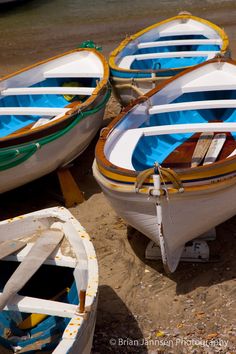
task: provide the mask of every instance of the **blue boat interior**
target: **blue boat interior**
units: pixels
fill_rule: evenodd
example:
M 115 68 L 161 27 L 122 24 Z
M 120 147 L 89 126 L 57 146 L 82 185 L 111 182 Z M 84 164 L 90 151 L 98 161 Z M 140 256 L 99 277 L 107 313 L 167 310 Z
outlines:
M 85 101 L 89 96 L 77 96 L 57 94 L 41 94 L 39 95 L 23 95 L 3 96 L 0 100 L 0 107 L 35 107 L 39 108 L 43 107 L 52 108 L 62 108 L 75 101 Z M 31 124 L 36 122 L 41 117 L 34 115 L 0 115 L 0 138 L 5 137 Z M 52 78 L 46 79 L 29 87 L 54 87 L 69 86 L 76 87 L 74 86 L 83 87 L 95 87 L 97 78 Z
M 144 70 L 150 69 L 155 70 L 164 69 L 177 68 L 191 66 L 199 64 L 203 62 L 207 59 L 207 56 L 201 56 L 197 57 L 187 57 L 179 58 L 175 57 L 169 58 L 160 58 L 144 60 L 134 60 L 129 69 Z M 133 55 L 140 54 L 160 53 L 167 52 L 195 51 L 220 51 L 220 46 L 212 44 L 202 44 L 198 45 L 191 45 L 165 46 L 161 47 L 141 48 L 136 51 Z M 176 40 L 202 39 L 208 39 L 203 35 L 181 35 L 177 36 L 170 36 L 160 37 L 156 42 Z
M 176 149 L 190 138 L 194 134 L 188 133 L 183 134 L 174 134 L 150 136 L 145 136 L 141 137 L 133 152 L 132 159 L 132 163 L 135 170 L 140 171 L 152 167 L 155 162 L 162 164 L 165 159 Z M 207 123 L 212 121 L 225 122 L 236 122 L 236 110 L 231 108 L 223 108 L 219 109 L 207 109 L 171 112 L 161 113 L 150 115 L 144 123 L 139 128 L 145 127 L 167 125 L 193 123 Z M 180 96 L 171 103 L 189 102 L 196 101 L 227 99 L 236 99 L 236 90 L 226 90 L 224 91 L 212 91 L 202 92 L 186 93 Z M 236 133 L 232 133 L 233 139 L 236 139 Z
M 60 341 L 63 331 L 71 319 L 53 316 L 48 316 L 40 322 L 34 327 L 22 330 L 19 326 L 30 314 L 17 311 L 2 311 L 0 314 L 0 352 L 2 347 L 9 350 L 9 353 L 13 353 L 15 347 L 22 347 L 21 352 L 29 354 L 41 351 L 46 351 L 54 349 Z M 64 302 L 74 304 L 79 304 L 77 289 L 74 281 L 73 272 L 73 268 L 60 267 L 47 265 L 43 265 L 34 275 L 22 289 L 18 295 L 30 296 L 45 299 L 55 299 L 60 307 L 60 302 Z M 5 284 L 17 267 L 19 263 L 15 262 L 0 261 L 1 281 L 0 287 L 2 291 Z

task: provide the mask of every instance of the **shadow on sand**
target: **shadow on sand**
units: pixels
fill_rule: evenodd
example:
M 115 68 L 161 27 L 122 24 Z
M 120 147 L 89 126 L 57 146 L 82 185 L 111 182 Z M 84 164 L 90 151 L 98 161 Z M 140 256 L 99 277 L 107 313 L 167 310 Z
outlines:
M 0 15 L 7 15 L 8 13 L 17 12 L 15 11 L 20 12 L 25 11 L 27 5 L 27 10 L 30 9 L 36 9 L 39 7 L 44 6 L 42 5 L 49 3 L 47 2 L 51 0 L 15 0 L 15 1 L 8 2 L 4 3 L 0 3 Z M 56 1 L 54 0 L 52 0 L 52 1 Z
M 148 353 L 146 345 L 136 346 L 138 345 L 122 345 L 121 341 L 127 339 L 143 341 L 143 335 L 135 318 L 117 294 L 108 286 L 104 285 L 99 287 L 99 296 L 97 318 L 92 353 L 115 353 L 119 354 L 134 353 L 138 353 L 143 354 Z M 120 339 L 120 346 L 119 343 L 119 338 Z
M 210 248 L 210 255 L 214 258 L 218 258 L 218 261 L 205 263 L 194 263 L 180 262 L 180 263 L 175 273 L 168 275 L 165 272 L 161 261 L 152 261 L 145 259 L 145 250 L 148 243 L 149 239 L 136 230 L 129 226 L 127 229 L 127 236 L 130 244 L 137 257 L 145 264 L 152 268 L 157 272 L 167 276 L 176 283 L 176 294 L 187 294 L 199 287 L 207 287 L 224 282 L 231 279 L 236 279 L 236 259 L 235 255 L 236 249 L 236 217 L 235 217 L 216 227 L 216 233 L 217 235 L 216 240 L 207 242 Z
M 58 179 L 56 173 L 54 172 L 50 174 L 18 188 L 0 195 L 0 220 L 2 220 L 41 209 L 51 207 L 58 205 L 64 205 L 64 201 L 62 196 Z M 88 148 L 74 161 L 70 170 L 80 189 L 84 194 L 85 200 L 89 199 L 94 194 L 100 192 L 100 189 L 92 175 L 92 165 L 94 158 L 94 152 L 98 136 L 98 134 L 90 144 Z

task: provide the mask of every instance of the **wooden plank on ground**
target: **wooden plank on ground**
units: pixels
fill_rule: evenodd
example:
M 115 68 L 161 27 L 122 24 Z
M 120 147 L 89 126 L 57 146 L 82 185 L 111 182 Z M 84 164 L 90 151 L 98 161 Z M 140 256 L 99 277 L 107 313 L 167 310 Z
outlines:
M 84 197 L 72 175 L 69 169 L 70 168 L 62 168 L 57 171 L 57 173 L 61 189 L 65 202 L 65 206 L 69 208 L 70 207 L 75 206 L 75 205 L 83 202 L 84 201 Z

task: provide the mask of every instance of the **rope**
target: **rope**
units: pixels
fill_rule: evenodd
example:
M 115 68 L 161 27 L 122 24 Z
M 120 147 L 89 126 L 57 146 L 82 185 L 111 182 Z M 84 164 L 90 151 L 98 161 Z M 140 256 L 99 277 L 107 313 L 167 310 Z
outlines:
M 130 89 L 133 94 L 134 97 L 139 97 L 144 95 L 145 90 L 138 86 L 144 84 L 146 84 L 144 83 L 151 85 L 149 89 L 154 88 L 156 85 L 170 77 L 154 76 L 150 77 L 142 78 L 133 78 L 135 77 L 129 78 L 124 78 L 112 77 L 111 80 L 113 85 L 114 91 L 118 94 L 116 95 L 121 96 L 122 92 L 122 91 Z
M 99 51 L 102 51 L 102 47 L 98 45 L 97 45 L 91 40 L 88 40 L 84 41 L 80 44 L 78 48 L 90 48 L 95 49 Z
M 125 82 L 129 83 L 136 82 L 154 82 L 162 80 L 165 80 L 170 77 L 166 77 L 159 76 L 151 77 L 140 78 L 136 77 L 128 78 L 114 77 L 114 75 L 111 79 L 112 83 L 116 85 L 115 82 L 120 82 L 124 83 Z
M 40 139 L 36 142 L 30 142 L 26 145 L 16 146 L 13 148 L 7 148 L 1 149 L 0 154 L 0 171 L 2 171 L 16 166 L 30 158 L 38 149 L 47 144 L 59 138 L 64 135 L 72 129 L 81 121 L 88 116 L 97 112 L 105 106 L 109 99 L 111 94 L 111 90 L 109 89 L 103 99 L 101 103 L 94 108 L 90 110 L 83 112 L 78 112 L 75 119 L 68 126 L 61 130 L 55 133 Z
M 178 174 L 173 170 L 169 168 L 165 168 L 161 167 L 158 163 L 158 165 L 143 171 L 138 174 L 135 184 L 135 189 L 137 193 L 142 186 L 147 178 L 156 173 L 158 173 L 168 181 L 169 181 L 173 184 L 174 188 L 178 190 L 181 194 L 184 190 L 184 188 L 181 180 L 180 179 Z

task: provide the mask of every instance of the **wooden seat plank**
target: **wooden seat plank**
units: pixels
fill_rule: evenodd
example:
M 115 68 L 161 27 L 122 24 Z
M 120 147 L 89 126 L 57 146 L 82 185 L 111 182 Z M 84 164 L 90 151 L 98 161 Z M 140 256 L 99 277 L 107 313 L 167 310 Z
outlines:
M 0 107 L 0 115 L 29 115 L 48 116 L 54 116 L 60 114 L 67 113 L 65 112 L 69 111 L 69 108 L 65 108 L 37 107 Z
M 85 72 L 79 72 L 73 71 L 75 72 L 65 71 L 54 71 L 52 70 L 44 73 L 44 78 L 102 78 L 103 74 L 100 72 L 95 73 Z
M 142 42 L 137 45 L 138 49 L 149 48 L 159 47 L 168 46 L 189 45 L 202 45 L 206 44 L 207 45 L 211 44 L 214 45 L 218 45 L 222 44 L 222 40 L 220 39 L 185 39 L 183 40 L 168 40 L 162 41 L 146 42 Z
M 224 123 L 199 123 L 181 124 L 165 125 L 140 128 L 130 129 L 126 131 L 126 135 L 135 136 L 140 137 L 140 135 L 149 136 L 154 136 L 179 133 L 182 134 L 186 133 L 209 132 L 236 132 L 236 122 L 230 122 Z
M 9 88 L 1 91 L 1 95 L 5 96 L 18 95 L 36 95 L 51 94 L 72 95 L 88 95 L 88 96 L 92 94 L 95 88 L 96 87 L 24 87 L 20 88 Z
M 152 106 L 149 110 L 149 114 L 152 115 L 160 113 L 171 112 L 184 111 L 195 110 L 210 109 L 231 108 L 236 108 L 236 100 L 234 99 L 224 99 L 222 100 L 212 100 L 198 101 L 186 102 L 174 103 L 158 105 Z
M 58 316 L 67 318 L 71 318 L 75 316 L 78 310 L 78 306 L 71 304 L 65 303 L 61 303 L 57 301 L 52 300 L 48 300 L 19 295 L 15 294 L 14 298 L 7 304 L 4 310 L 13 311 L 19 311 L 27 313 L 33 313 L 49 315 L 54 316 Z M 0 298 L 1 298 L 3 293 L 0 293 Z
M 122 58 L 119 64 L 120 67 L 129 68 L 135 59 L 136 60 L 141 61 L 141 60 L 145 60 L 163 58 L 168 58 L 195 57 L 200 57 L 205 56 L 209 59 L 213 58 L 218 52 L 216 51 L 180 51 L 178 52 L 167 52 L 153 53 L 141 54 L 129 55 Z

